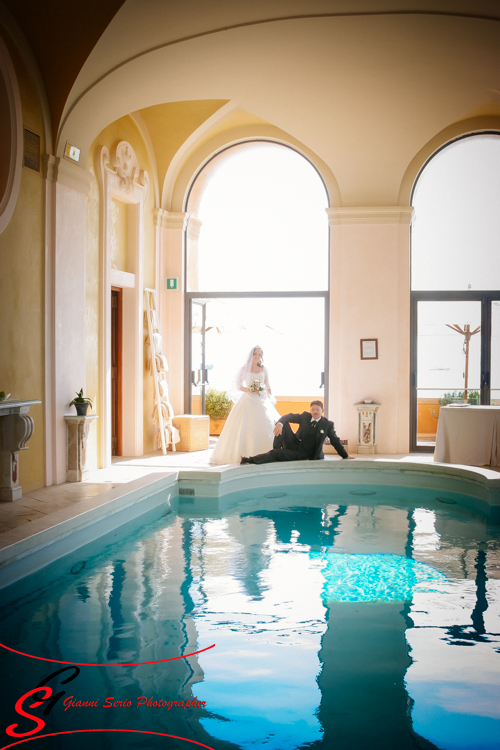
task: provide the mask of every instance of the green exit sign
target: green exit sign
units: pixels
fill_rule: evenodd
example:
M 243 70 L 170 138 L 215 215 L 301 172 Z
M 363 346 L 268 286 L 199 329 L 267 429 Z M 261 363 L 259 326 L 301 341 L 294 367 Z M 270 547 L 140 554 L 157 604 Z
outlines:
M 166 289 L 169 290 L 174 290 L 178 288 L 178 278 L 167 278 L 166 281 Z

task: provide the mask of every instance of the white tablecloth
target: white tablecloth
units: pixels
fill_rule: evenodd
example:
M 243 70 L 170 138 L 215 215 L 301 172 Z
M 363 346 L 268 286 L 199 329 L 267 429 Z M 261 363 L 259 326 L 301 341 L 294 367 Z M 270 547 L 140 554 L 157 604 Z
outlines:
M 478 466 L 492 465 L 496 466 L 500 465 L 500 407 L 494 406 L 469 406 L 459 407 L 447 406 L 441 408 L 438 423 L 434 460 L 440 462 Z

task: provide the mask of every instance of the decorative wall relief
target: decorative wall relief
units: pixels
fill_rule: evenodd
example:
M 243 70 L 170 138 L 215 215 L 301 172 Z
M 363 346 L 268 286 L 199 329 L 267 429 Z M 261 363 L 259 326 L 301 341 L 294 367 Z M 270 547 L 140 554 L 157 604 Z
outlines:
M 120 141 L 112 150 L 111 155 L 106 147 L 102 147 L 100 158 L 102 174 L 106 170 L 114 177 L 113 184 L 114 191 L 117 187 L 122 193 L 129 194 L 133 193 L 136 185 L 147 189 L 144 199 L 145 202 L 149 193 L 149 177 L 147 171 L 140 169 L 135 152 L 131 144 L 126 141 Z

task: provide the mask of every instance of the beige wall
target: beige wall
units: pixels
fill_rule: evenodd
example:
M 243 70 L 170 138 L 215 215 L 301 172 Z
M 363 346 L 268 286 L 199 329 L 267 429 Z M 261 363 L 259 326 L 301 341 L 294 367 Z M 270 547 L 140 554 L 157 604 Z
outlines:
M 122 201 L 111 199 L 111 220 L 112 224 L 111 231 L 111 268 L 127 272 L 132 272 L 129 260 L 129 218 L 130 206 Z
M 12 218 L 0 237 L 0 389 L 12 393 L 12 398 L 43 400 L 44 372 L 44 344 L 43 340 L 44 308 L 43 288 L 44 284 L 44 181 L 41 174 L 23 167 L 18 199 Z M 35 430 L 26 450 L 20 452 L 20 483 L 25 491 L 44 486 L 43 405 L 33 406 L 30 411 L 35 423 Z M 18 81 L 22 107 L 23 126 L 41 136 L 41 153 L 44 153 L 44 135 L 41 115 L 36 92 L 23 62 L 8 37 L 2 35 L 11 55 Z

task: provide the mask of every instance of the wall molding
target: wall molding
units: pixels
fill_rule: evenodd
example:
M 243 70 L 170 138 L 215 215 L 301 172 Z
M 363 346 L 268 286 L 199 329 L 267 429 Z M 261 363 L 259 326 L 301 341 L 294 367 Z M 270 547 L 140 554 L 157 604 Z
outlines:
M 350 224 L 397 224 L 410 225 L 414 210 L 411 206 L 375 206 L 371 207 L 334 207 L 326 209 L 328 220 L 330 226 Z
M 184 231 L 187 227 L 190 214 L 183 212 L 173 212 L 162 209 L 155 209 L 153 213 L 154 217 L 154 226 L 164 229 L 171 229 Z
M 42 173 L 44 178 L 52 182 L 57 182 L 75 191 L 87 196 L 94 177 L 92 173 L 64 159 L 47 154 L 42 155 Z
M 117 269 L 111 268 L 110 273 L 110 277 L 111 285 L 123 288 L 135 288 L 136 284 L 135 275 L 134 273 L 130 273 Z

